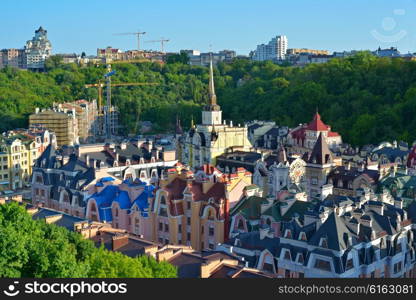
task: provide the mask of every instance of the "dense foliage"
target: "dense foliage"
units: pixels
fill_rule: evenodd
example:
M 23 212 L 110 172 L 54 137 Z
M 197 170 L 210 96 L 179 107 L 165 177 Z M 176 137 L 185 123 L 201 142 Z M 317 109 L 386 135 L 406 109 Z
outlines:
M 24 208 L 15 203 L 0 205 L 0 277 L 27 277 L 50 278 L 86 277 L 113 278 L 167 278 L 176 277 L 176 268 L 165 262 L 158 263 L 154 258 L 143 256 L 132 258 L 116 252 L 111 252 L 102 248 L 96 248 L 92 242 L 83 238 L 80 234 L 71 232 L 64 228 L 41 221 L 34 221 Z
M 376 58 L 367 53 L 360 53 L 355 56 L 344 59 L 335 59 L 325 64 L 311 64 L 304 68 L 279 66 L 270 62 L 253 62 L 245 60 L 236 60 L 230 64 L 220 64 L 216 70 L 215 80 L 218 100 L 224 112 L 224 118 L 233 120 L 235 124 L 254 119 L 274 120 L 281 125 L 293 126 L 310 121 L 317 107 L 326 123 L 332 125 L 333 130 L 341 133 L 345 141 L 358 145 L 380 142 L 384 140 L 400 139 L 412 143 L 416 138 L 416 62 L 411 62 L 400 59 Z M 149 63 L 112 65 L 117 72 L 112 82 L 157 82 L 156 86 L 117 87 L 112 89 L 113 101 L 121 109 L 122 121 L 130 133 L 137 133 L 139 120 L 149 120 L 156 124 L 155 131 L 167 131 L 173 129 L 177 113 L 182 120 L 183 127 L 189 127 L 192 118 L 199 122 L 201 105 L 207 101 L 207 90 L 208 72 L 207 68 L 185 65 L 186 59 L 179 55 L 171 57 L 167 64 Z M 96 83 L 106 71 L 105 66 L 93 66 L 79 67 L 73 64 L 62 65 L 59 57 L 53 57 L 47 62 L 47 74 L 38 74 L 6 68 L 0 72 L 0 130 L 26 125 L 27 114 L 34 111 L 34 107 L 47 107 L 54 101 L 72 100 L 78 98 L 92 99 L 97 97 L 97 90 L 84 88 L 84 83 Z

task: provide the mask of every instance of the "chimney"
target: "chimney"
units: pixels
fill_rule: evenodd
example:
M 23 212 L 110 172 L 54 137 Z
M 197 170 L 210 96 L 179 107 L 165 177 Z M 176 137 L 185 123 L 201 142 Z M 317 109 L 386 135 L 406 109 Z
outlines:
M 128 244 L 129 241 L 128 234 L 118 234 L 112 237 L 112 251 L 115 251 Z

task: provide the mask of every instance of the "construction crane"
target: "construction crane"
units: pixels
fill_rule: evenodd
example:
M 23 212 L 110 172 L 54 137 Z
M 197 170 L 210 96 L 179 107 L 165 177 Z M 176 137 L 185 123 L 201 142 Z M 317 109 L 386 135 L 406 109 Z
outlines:
M 133 35 L 137 36 L 138 47 L 138 51 L 140 51 L 140 36 L 146 34 L 146 32 L 142 32 L 138 31 L 139 32 L 134 32 L 122 33 L 118 33 L 113 35 Z
M 161 52 L 164 53 L 164 44 L 170 41 L 171 40 L 167 39 L 161 38 L 160 40 L 156 40 L 146 41 L 148 43 L 160 43 L 161 45 Z
M 112 131 L 111 124 L 111 87 L 134 86 L 141 86 L 158 85 L 158 83 L 147 83 L 143 82 L 129 83 L 111 83 L 111 76 L 115 74 L 115 71 L 112 71 L 104 75 L 106 79 L 106 84 L 101 80 L 94 84 L 85 84 L 85 88 L 98 88 L 98 112 L 99 116 L 104 116 L 104 126 L 107 137 L 110 137 Z M 102 94 L 104 85 L 106 86 L 107 102 L 105 107 L 102 106 Z

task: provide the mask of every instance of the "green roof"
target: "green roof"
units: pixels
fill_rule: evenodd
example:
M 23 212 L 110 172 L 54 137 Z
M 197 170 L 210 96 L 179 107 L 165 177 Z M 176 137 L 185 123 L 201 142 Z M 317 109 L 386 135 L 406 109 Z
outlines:
M 256 196 L 249 196 L 251 197 L 246 197 L 240 200 L 236 205 L 231 211 L 230 215 L 232 216 L 238 214 L 236 213 L 240 213 L 247 219 L 256 219 L 260 218 L 261 212 L 261 204 L 268 200 L 264 198 Z
M 307 208 L 313 207 L 313 203 L 304 201 L 295 200 L 295 204 L 294 202 L 291 207 L 288 209 L 284 215 L 281 215 L 280 210 L 281 206 L 286 205 L 287 205 L 287 203 L 277 202 L 271 207 L 264 212 L 263 215 L 267 215 L 272 216 L 275 221 L 289 221 L 297 214 L 301 216 L 305 215 L 303 214 L 309 209 Z

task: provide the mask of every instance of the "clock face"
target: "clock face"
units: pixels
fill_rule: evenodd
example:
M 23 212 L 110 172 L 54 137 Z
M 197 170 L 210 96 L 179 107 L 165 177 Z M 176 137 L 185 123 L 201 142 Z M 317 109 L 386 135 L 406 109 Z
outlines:
M 290 169 L 290 177 L 293 182 L 299 182 L 300 180 L 303 176 L 305 171 L 304 166 L 298 163 L 297 163 L 293 165 L 292 165 Z

